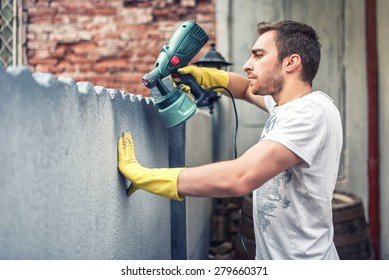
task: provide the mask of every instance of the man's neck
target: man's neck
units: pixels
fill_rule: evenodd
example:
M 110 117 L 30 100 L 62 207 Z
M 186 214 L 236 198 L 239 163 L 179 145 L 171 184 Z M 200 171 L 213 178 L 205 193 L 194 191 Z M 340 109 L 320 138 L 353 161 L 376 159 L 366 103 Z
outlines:
M 297 82 L 299 83 L 289 84 L 285 84 L 284 89 L 280 92 L 277 94 L 272 96 L 274 100 L 277 104 L 277 106 L 280 106 L 289 102 L 307 95 L 312 91 L 312 87 L 309 84 L 301 82 Z

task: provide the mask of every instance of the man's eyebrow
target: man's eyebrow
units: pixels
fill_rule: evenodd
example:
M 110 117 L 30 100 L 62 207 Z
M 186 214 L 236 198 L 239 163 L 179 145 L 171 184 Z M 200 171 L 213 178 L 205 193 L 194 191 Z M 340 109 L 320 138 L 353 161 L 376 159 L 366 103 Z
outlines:
M 252 54 L 265 53 L 266 51 L 262 48 L 258 48 L 256 49 L 252 49 L 251 52 Z

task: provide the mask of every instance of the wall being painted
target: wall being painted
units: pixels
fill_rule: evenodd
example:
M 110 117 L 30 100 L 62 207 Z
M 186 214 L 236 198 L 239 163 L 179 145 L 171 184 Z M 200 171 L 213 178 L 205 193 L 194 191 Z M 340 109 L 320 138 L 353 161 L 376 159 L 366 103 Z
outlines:
M 169 134 L 151 101 L 141 97 L 84 83 L 76 83 L 71 79 L 55 79 L 49 74 L 33 74 L 25 68 L 6 70 L 0 69 L 0 259 L 169 259 L 186 254 L 185 229 L 176 220 L 185 221 L 185 211 L 177 212 L 185 203 L 173 204 L 170 200 L 140 191 L 128 198 L 125 191 L 127 182 L 117 170 L 117 140 L 122 131 L 130 130 L 133 134 L 138 161 L 146 167 L 166 167 L 173 163 L 177 165 L 182 164 L 180 156 L 184 145 L 182 141 L 173 146 L 169 144 Z M 171 237 L 182 231 L 179 242 Z M 183 129 L 177 129 L 175 135 L 183 135 Z

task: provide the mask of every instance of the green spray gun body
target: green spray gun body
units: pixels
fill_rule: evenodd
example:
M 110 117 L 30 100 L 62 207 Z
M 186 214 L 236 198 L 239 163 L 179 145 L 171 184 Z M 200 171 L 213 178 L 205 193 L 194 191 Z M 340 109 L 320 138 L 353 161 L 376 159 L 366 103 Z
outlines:
M 194 21 L 185 21 L 178 27 L 170 39 L 168 43 L 163 46 L 152 71 L 143 76 L 142 81 L 143 85 L 151 89 L 156 87 L 160 95 L 155 101 L 159 108 L 159 112 L 164 122 L 167 127 L 173 127 L 187 120 L 195 113 L 198 103 L 202 102 L 205 96 L 205 91 L 190 74 L 184 75 L 177 72 L 179 68 L 186 66 L 205 44 L 209 38 L 205 31 Z M 171 75 L 175 75 L 182 79 L 180 83 L 187 85 L 191 88 L 191 92 L 195 100 L 194 101 L 183 91 L 176 87 L 169 89 L 165 84 L 163 79 Z

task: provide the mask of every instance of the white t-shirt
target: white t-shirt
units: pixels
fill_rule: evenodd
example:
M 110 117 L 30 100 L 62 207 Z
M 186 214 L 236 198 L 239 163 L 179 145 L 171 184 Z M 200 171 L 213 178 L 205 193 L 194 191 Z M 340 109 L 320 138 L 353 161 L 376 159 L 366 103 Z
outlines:
M 300 164 L 279 174 L 254 191 L 253 196 L 253 214 L 256 245 L 256 259 L 339 259 L 333 240 L 332 205 L 332 196 L 337 179 L 339 163 L 342 146 L 342 130 L 340 114 L 330 97 L 318 90 L 307 95 L 277 107 L 271 96 L 265 96 L 266 106 L 270 114 L 263 131 L 260 141 L 267 140 L 275 141 L 287 147 L 303 160 Z

